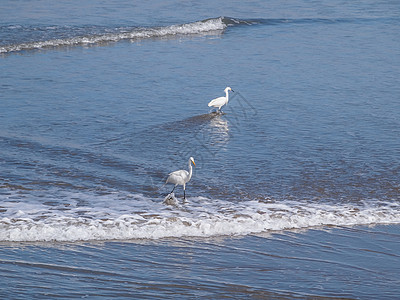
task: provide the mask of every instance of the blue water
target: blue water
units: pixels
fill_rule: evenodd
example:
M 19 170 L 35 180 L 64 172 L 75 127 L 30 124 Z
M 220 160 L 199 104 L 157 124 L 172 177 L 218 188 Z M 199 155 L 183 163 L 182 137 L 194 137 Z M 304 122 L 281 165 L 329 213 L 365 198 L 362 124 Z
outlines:
M 142 3 L 127 1 L 84 1 L 79 4 L 63 1 L 50 5 L 43 1 L 1 1 L 0 6 L 0 144 L 0 295 L 4 298 L 215 298 L 222 297 L 243 298 L 256 297 L 281 299 L 323 297 L 359 299 L 392 299 L 398 296 L 400 199 L 400 86 L 400 7 L 396 1 L 366 1 L 310 3 L 306 1 L 264 1 L 220 3 L 179 1 Z M 187 168 L 189 156 L 194 156 L 196 166 L 186 191 L 188 201 L 184 204 L 182 186 L 175 189 L 177 206 L 166 205 L 163 201 L 173 186 L 162 186 L 171 171 Z M 212 98 L 223 96 L 226 85 L 234 90 L 222 114 L 213 114 L 207 104 Z

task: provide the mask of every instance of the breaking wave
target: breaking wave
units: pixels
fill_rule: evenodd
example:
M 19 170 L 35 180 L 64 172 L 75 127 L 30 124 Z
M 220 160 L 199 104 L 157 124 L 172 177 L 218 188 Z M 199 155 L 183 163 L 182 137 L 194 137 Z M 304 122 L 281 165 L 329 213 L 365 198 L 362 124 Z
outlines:
M 369 22 L 381 19 L 348 19 L 344 18 L 338 19 L 314 18 L 292 19 L 281 18 L 273 19 L 240 19 L 228 17 L 217 17 L 189 23 L 155 27 L 122 27 L 108 28 L 96 26 L 73 27 L 69 26 L 26 27 L 19 25 L 12 25 L 0 26 L 0 32 L 3 36 L 0 45 L 0 54 L 4 54 L 28 50 L 37 50 L 61 47 L 84 46 L 104 44 L 126 40 L 132 41 L 153 38 L 164 38 L 185 35 L 200 35 L 221 34 L 227 27 L 253 25 L 259 24 L 264 25 L 299 25 L 320 23 L 327 24 L 356 23 L 354 22 Z
M 0 224 L 0 242 L 15 241 L 22 242 L 45 241 L 64 241 L 117 240 L 174 238 L 189 237 L 236 236 L 286 230 L 318 228 L 326 226 L 343 226 L 389 224 L 400 223 L 400 204 L 393 202 L 368 202 L 357 204 L 342 204 L 301 203 L 292 201 L 276 202 L 269 200 L 246 201 L 235 203 L 222 200 L 197 197 L 189 199 L 189 203 L 172 206 L 162 204 L 162 199 L 151 199 L 140 194 L 129 194 L 89 195 L 81 193 L 72 193 L 57 202 L 39 200 L 35 202 L 14 201 L 12 195 L 2 201 Z
M 215 32 L 220 32 L 225 29 L 228 25 L 224 22 L 224 18 L 220 17 L 190 23 L 160 27 L 146 28 L 125 28 L 103 29 L 104 33 L 100 33 L 102 30 L 98 28 L 88 27 L 85 34 L 69 37 L 57 37 L 57 35 L 62 36 L 73 34 L 78 34 L 84 32 L 85 28 L 74 29 L 68 28 L 63 29 L 51 27 L 35 29 L 34 31 L 51 32 L 55 32 L 56 37 L 49 39 L 10 44 L 0 46 L 0 53 L 5 53 L 48 48 L 77 46 L 92 45 L 105 43 L 116 42 L 124 40 L 137 40 L 142 39 L 170 37 L 180 35 L 194 35 L 205 34 Z M 8 30 L 24 30 L 24 27 L 13 26 Z

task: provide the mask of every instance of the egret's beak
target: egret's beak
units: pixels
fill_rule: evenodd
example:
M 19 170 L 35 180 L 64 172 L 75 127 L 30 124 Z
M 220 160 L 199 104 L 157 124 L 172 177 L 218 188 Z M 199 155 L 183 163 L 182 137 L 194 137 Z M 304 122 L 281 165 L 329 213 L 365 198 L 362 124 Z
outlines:
M 194 161 L 193 160 L 192 162 L 195 167 L 196 165 Z

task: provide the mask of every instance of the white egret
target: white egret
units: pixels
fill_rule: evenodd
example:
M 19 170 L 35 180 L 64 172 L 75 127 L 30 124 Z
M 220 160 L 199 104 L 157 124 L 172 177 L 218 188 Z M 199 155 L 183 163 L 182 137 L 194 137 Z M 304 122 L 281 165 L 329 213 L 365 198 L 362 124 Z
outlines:
M 213 107 L 218 108 L 218 112 L 221 112 L 221 107 L 226 104 L 228 103 L 229 99 L 229 93 L 227 92 L 232 91 L 233 93 L 233 91 L 230 87 L 226 87 L 224 91 L 226 95 L 224 98 L 224 96 L 216 98 L 210 101 L 208 104 L 209 107 Z
M 192 162 L 194 166 L 196 166 L 193 157 L 190 157 L 188 162 L 189 166 L 188 165 L 189 172 L 185 170 L 178 170 L 170 173 L 166 181 L 166 185 L 168 183 L 176 184 L 175 185 L 170 194 L 172 194 L 177 185 L 183 185 L 184 195 L 184 199 L 186 199 L 185 195 L 186 183 L 189 182 L 192 176 L 192 164 L 191 166 Z

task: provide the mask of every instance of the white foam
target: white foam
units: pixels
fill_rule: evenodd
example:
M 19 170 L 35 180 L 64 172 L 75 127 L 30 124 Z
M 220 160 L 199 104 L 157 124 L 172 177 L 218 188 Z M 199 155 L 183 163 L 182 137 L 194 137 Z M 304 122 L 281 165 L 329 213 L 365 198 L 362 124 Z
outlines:
M 189 199 L 189 203 L 172 206 L 162 204 L 163 198 L 151 199 L 139 194 L 128 194 L 118 193 L 99 196 L 81 193 L 76 193 L 64 196 L 70 205 L 49 206 L 34 201 L 29 205 L 24 202 L 11 202 L 3 201 L 2 208 L 7 210 L 0 219 L 0 241 L 76 241 L 99 240 L 156 239 L 170 237 L 207 237 L 225 235 L 243 235 L 275 231 L 318 227 L 330 225 L 337 226 L 344 226 L 400 223 L 400 205 L 394 202 L 382 202 L 374 201 L 357 204 L 338 205 L 334 204 L 287 202 L 280 203 L 276 202 L 245 201 L 236 203 L 199 197 Z M 81 201 L 88 202 L 87 206 L 79 205 Z
M 222 18 L 215 18 L 191 23 L 161 27 L 149 28 L 138 28 L 122 32 L 99 35 L 80 36 L 71 38 L 46 40 L 47 41 L 39 41 L 10 45 L 0 46 L 0 53 L 7 53 L 28 50 L 41 49 L 51 47 L 86 45 L 90 45 L 111 42 L 117 42 L 123 40 L 130 40 L 165 37 L 179 35 L 190 35 L 201 34 L 214 31 L 220 31 L 226 28 L 226 25 L 223 23 Z

